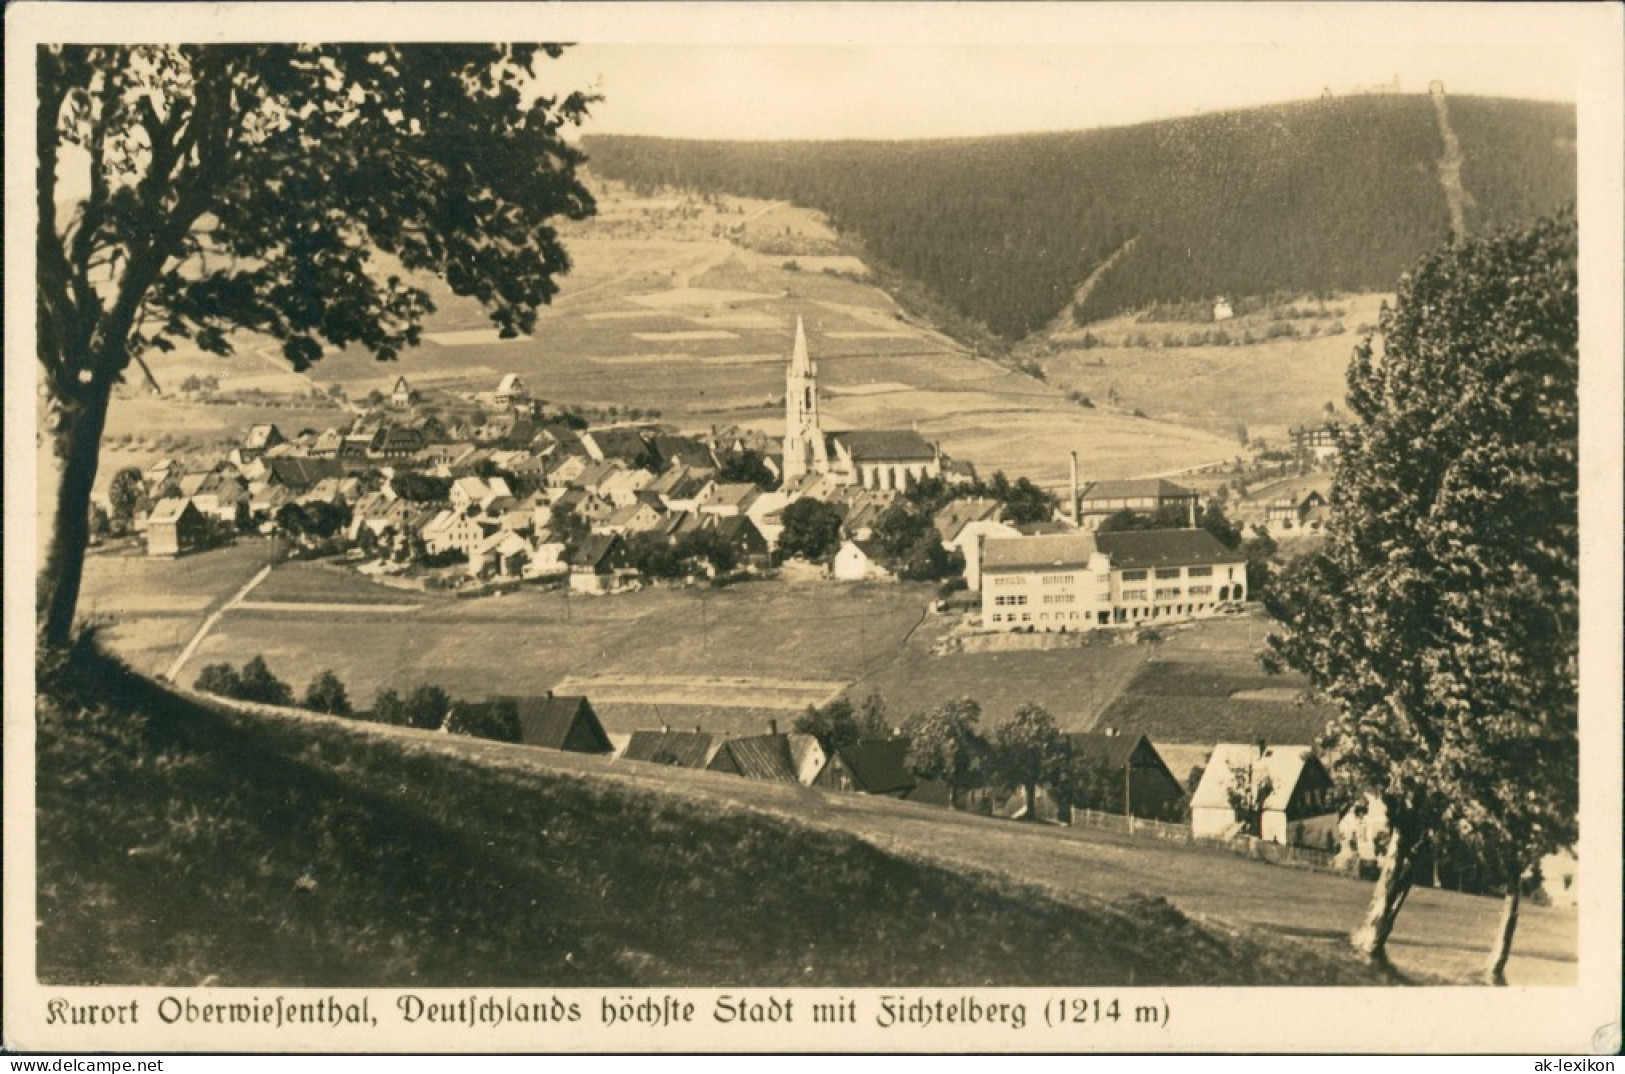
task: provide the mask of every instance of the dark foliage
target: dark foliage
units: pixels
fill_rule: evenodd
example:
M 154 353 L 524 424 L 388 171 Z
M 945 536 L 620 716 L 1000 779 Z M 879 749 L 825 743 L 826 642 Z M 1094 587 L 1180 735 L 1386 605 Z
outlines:
M 884 266 L 922 283 L 961 314 L 1017 340 L 1065 310 L 1083 278 L 1133 238 L 1134 246 L 1102 277 L 1079 313 L 1085 321 L 1158 302 L 1289 291 L 1386 289 L 1405 266 L 1448 235 L 1448 211 L 1435 168 L 1443 149 L 1432 105 L 1425 96 L 1336 99 L 1177 119 L 1112 130 L 929 142 L 723 143 L 597 135 L 585 139 L 597 171 L 642 186 L 672 185 L 795 201 L 824 211 Z M 1452 97 L 1450 106 L 1464 155 L 1463 180 L 1478 206 L 1468 225 L 1525 219 L 1574 197 L 1576 171 L 1573 106 Z

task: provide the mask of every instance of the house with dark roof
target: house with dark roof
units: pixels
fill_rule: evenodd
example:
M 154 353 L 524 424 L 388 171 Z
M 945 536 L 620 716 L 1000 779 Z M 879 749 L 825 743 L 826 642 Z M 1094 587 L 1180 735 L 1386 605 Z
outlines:
M 814 780 L 813 785 L 834 790 L 907 798 L 914 791 L 917 781 L 905 765 L 908 743 L 906 739 L 864 741 L 837 749 Z
M 368 444 L 367 453 L 371 458 L 396 460 L 412 458 L 427 445 L 422 430 L 409 425 L 391 424 L 379 429 Z
M 591 533 L 582 538 L 566 558 L 570 569 L 569 586 L 572 591 L 593 594 L 607 593 L 615 588 L 625 567 L 625 545 L 620 535 Z
M 781 733 L 771 730 L 768 734 L 725 738 L 717 746 L 706 768 L 711 771 L 725 772 L 760 781 L 803 784 L 803 772 L 822 770 L 821 749 L 813 736 Z
M 1151 621 L 1175 621 L 1211 615 L 1246 598 L 1246 558 L 1201 528 L 1058 534 L 986 540 L 982 550 L 982 623 L 988 629 L 1036 631 L 1086 630 L 1108 625 L 1142 625 Z
M 243 462 L 248 462 L 259 457 L 272 448 L 284 443 L 286 439 L 275 424 L 257 424 L 251 427 L 238 450 L 239 456 Z
M 305 457 L 274 457 L 267 459 L 267 472 L 264 478 L 268 484 L 286 488 L 295 493 L 304 493 L 324 479 L 341 476 L 345 471 L 336 459 L 329 459 Z
M 1187 514 L 1199 509 L 1200 493 L 1161 478 L 1096 481 L 1086 486 L 1079 495 L 1077 520 L 1081 529 L 1092 530 L 1108 517 L 1126 511 L 1143 515 L 1154 515 L 1166 509 Z
M 1183 821 L 1186 811 L 1186 794 L 1184 788 L 1147 736 L 1097 733 L 1071 733 L 1066 736 L 1074 758 L 1095 766 L 1110 777 L 1101 807 L 1106 811 L 1165 821 Z
M 619 756 L 620 760 L 667 765 L 695 769 L 705 769 L 711 760 L 719 744 L 717 737 L 701 731 L 686 732 L 665 730 L 641 730 L 633 732 Z
M 611 753 L 613 748 L 590 701 L 585 696 L 557 696 L 550 693 L 543 696 L 493 696 L 482 702 L 457 702 L 454 708 L 493 707 L 499 704 L 512 705 L 518 717 L 520 732 L 519 744 L 562 751 L 595 754 Z

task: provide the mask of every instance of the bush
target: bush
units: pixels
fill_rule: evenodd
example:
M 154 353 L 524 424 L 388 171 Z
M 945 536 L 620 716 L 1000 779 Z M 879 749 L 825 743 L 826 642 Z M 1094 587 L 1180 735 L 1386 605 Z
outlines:
M 452 733 L 504 742 L 518 742 L 522 734 L 515 703 L 511 699 L 481 704 L 458 704 L 445 719 L 445 730 Z
M 314 711 L 334 715 L 349 715 L 353 710 L 344 685 L 332 670 L 325 670 L 317 674 L 307 687 L 302 702 L 302 707 Z
M 194 689 L 226 697 L 239 697 L 240 680 L 236 670 L 228 663 L 216 663 L 204 667 L 194 683 Z

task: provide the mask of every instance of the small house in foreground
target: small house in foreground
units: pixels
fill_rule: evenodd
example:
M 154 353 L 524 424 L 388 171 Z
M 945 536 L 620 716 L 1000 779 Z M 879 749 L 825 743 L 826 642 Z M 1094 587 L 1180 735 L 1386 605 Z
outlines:
M 716 736 L 701 731 L 683 732 L 664 730 L 641 730 L 633 732 L 625 748 L 620 755 L 621 760 L 670 765 L 684 768 L 705 769 L 717 750 Z
M 1110 735 L 1102 733 L 1074 733 L 1067 736 L 1074 756 L 1093 764 L 1108 774 L 1113 783 L 1108 790 L 1108 799 L 1117 805 L 1113 811 L 1147 819 L 1178 821 L 1184 819 L 1186 791 L 1151 742 L 1143 735 Z
M 771 782 L 796 783 L 809 782 L 802 776 L 822 770 L 824 760 L 823 752 L 816 739 L 808 735 L 779 733 L 775 731 L 768 734 L 726 738 L 718 745 L 706 768 L 711 771 L 727 772 L 747 778 Z
M 147 551 L 150 556 L 177 556 L 200 547 L 207 541 L 210 531 L 210 523 L 190 499 L 172 497 L 160 501 L 153 507 L 147 519 L 146 528 Z
M 880 741 L 867 741 L 839 748 L 814 780 L 814 785 L 828 789 L 905 798 L 916 788 L 916 781 L 905 764 L 908 743 L 904 738 Z
M 1331 800 L 1332 780 L 1309 746 L 1224 743 L 1217 746 L 1191 799 L 1191 832 L 1198 838 L 1229 838 L 1246 833 L 1255 812 L 1258 837 L 1277 844 L 1332 848 L 1336 846 L 1338 817 Z

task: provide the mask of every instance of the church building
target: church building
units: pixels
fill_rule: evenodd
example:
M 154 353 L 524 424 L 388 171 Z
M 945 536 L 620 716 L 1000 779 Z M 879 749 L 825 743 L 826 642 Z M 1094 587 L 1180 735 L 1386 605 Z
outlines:
M 807 476 L 830 476 L 843 485 L 859 485 L 870 489 L 902 491 L 923 478 L 942 476 L 941 452 L 913 430 L 865 430 L 824 434 L 819 418 L 816 367 L 809 355 L 802 320 L 798 316 L 793 349 L 787 373 L 783 484 L 787 489 Z

